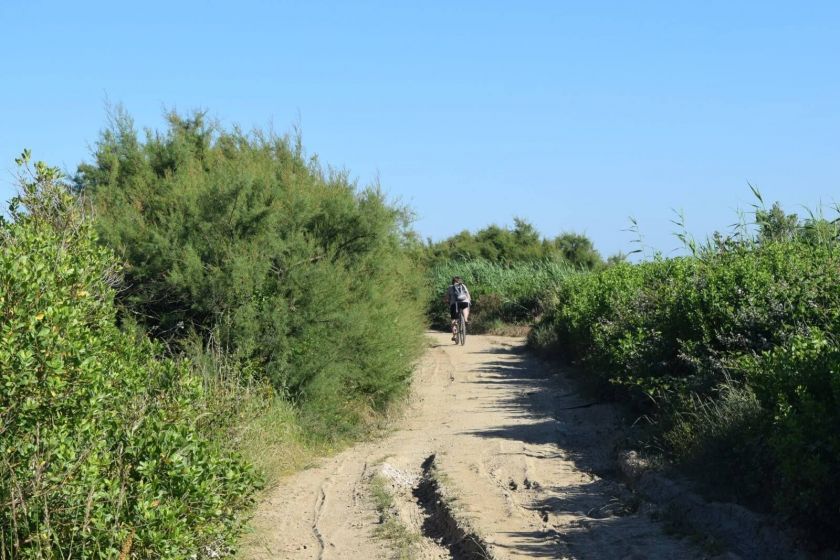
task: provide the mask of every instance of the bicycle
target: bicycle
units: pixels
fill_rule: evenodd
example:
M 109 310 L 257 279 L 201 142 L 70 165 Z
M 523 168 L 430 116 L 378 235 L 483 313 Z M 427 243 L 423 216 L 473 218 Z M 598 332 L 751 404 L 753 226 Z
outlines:
M 458 317 L 456 325 L 456 336 L 455 345 L 459 344 L 463 346 L 465 344 L 466 336 L 466 323 L 463 310 L 456 302 L 456 306 L 458 309 Z

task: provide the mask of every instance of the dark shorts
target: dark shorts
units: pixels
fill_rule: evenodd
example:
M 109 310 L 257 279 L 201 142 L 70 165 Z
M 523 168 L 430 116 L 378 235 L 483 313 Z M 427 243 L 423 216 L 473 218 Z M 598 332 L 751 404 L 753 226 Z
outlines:
M 451 319 L 457 319 L 459 315 L 458 309 L 464 309 L 470 307 L 470 303 L 465 301 L 460 302 L 455 302 L 450 305 L 450 313 Z M 456 307 L 457 304 L 457 309 Z

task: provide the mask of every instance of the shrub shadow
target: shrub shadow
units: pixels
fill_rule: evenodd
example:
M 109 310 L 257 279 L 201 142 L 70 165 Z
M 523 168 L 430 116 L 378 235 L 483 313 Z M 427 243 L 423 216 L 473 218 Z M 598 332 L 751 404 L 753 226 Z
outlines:
M 497 411 L 500 405 L 512 421 L 489 429 L 466 432 L 481 438 L 517 441 L 529 446 L 544 446 L 525 450 L 525 455 L 539 459 L 561 459 L 571 462 L 576 469 L 591 475 L 592 481 L 568 486 L 553 486 L 550 480 L 541 481 L 544 485 L 527 507 L 545 521 L 543 530 L 508 533 L 505 546 L 495 545 L 513 554 L 538 558 L 608 558 L 627 549 L 626 537 L 630 536 L 643 549 L 651 534 L 651 525 L 636 514 L 638 501 L 620 480 L 613 452 L 621 437 L 619 417 L 612 405 L 587 397 L 569 377 L 569 372 L 548 364 L 527 352 L 525 347 L 503 345 L 474 353 L 499 356 L 478 368 L 479 378 L 469 382 L 488 386 L 502 395 L 487 407 Z M 564 525 L 560 534 L 552 522 L 565 514 L 578 514 L 582 520 L 575 526 Z M 659 554 L 651 550 L 653 558 Z

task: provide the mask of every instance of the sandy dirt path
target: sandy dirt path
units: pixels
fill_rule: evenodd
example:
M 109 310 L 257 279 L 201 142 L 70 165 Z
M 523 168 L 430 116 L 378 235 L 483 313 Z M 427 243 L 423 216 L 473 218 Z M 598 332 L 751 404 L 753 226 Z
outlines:
M 242 542 L 243 559 L 381 559 L 398 557 L 388 542 L 374 536 L 381 519 L 370 499 L 369 480 L 377 472 L 388 480 L 396 500 L 396 514 L 409 530 L 423 535 L 408 556 L 424 560 L 450 558 L 692 559 L 706 556 L 687 540 L 667 535 L 659 523 L 646 513 L 625 487 L 614 480 L 613 447 L 617 423 L 610 406 L 585 401 L 561 370 L 552 370 L 525 352 L 522 339 L 488 336 L 470 336 L 465 347 L 454 346 L 446 334 L 430 333 L 433 343 L 419 365 L 407 414 L 390 435 L 374 442 L 361 443 L 285 480 L 260 504 L 252 522 L 253 530 Z

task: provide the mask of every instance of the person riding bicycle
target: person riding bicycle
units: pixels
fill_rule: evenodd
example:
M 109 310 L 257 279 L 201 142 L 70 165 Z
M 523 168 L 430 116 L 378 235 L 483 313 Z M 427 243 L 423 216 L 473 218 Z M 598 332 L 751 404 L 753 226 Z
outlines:
M 455 275 L 452 279 L 452 283 L 447 290 L 444 302 L 449 305 L 450 310 L 452 337 L 452 341 L 456 340 L 457 326 L 457 322 L 459 315 L 459 310 L 463 310 L 465 323 L 469 321 L 471 298 L 469 291 L 463 282 L 462 278 Z

